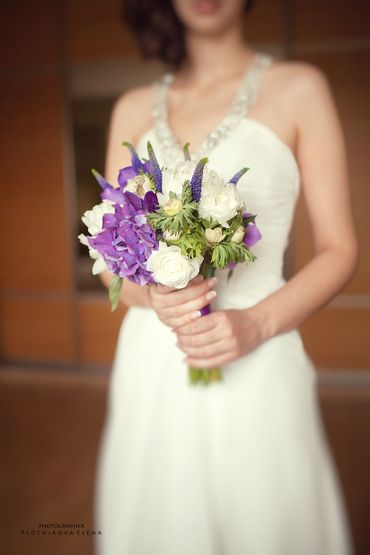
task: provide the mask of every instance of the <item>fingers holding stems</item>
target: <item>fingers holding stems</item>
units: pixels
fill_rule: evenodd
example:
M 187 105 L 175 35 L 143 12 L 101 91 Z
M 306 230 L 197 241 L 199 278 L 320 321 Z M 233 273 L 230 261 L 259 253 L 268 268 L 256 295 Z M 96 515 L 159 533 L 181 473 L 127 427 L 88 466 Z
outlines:
M 152 307 L 156 312 L 160 320 L 166 325 L 174 329 L 174 330 L 184 325 L 193 321 L 201 316 L 201 309 L 208 305 L 216 296 L 214 289 L 217 282 L 215 277 L 205 280 L 202 276 L 198 276 L 183 289 L 174 289 L 161 285 L 155 285 L 150 287 L 150 302 Z

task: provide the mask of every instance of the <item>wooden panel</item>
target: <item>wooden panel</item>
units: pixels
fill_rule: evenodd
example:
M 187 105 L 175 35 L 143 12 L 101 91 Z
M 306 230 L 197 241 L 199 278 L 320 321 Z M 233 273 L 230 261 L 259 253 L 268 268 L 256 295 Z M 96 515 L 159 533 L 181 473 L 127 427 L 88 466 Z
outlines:
M 366 309 L 361 310 L 333 308 L 328 307 L 307 320 L 301 327 L 305 347 L 317 366 L 325 368 L 352 369 L 370 369 L 370 310 Z
M 1 70 L 27 68 L 34 65 L 39 67 L 56 63 L 59 57 L 60 47 L 59 27 L 60 11 L 58 7 L 61 3 L 56 0 L 35 0 L 28 2 L 21 0 L 9 0 L 1 2 L 0 12 L 2 23 L 0 37 L 0 66 Z
M 136 52 L 133 39 L 122 20 L 122 0 L 81 0 L 77 2 L 73 0 L 67 0 L 67 39 L 68 57 L 72 63 L 87 60 L 94 60 L 121 57 Z
M 370 459 L 370 394 L 368 386 L 364 385 L 359 387 L 327 386 L 320 388 L 320 398 L 324 421 L 344 492 L 355 545 L 355 553 L 362 555 L 370 553 L 370 539 L 368 522 L 370 493 L 370 481 L 369 477 Z
M 370 52 L 357 52 L 355 53 L 324 53 L 304 57 L 310 62 L 322 68 L 329 77 L 343 124 L 347 144 L 351 185 L 355 217 L 361 248 L 359 265 L 355 277 L 346 289 L 346 293 L 369 294 L 370 290 L 370 225 L 369 213 L 370 199 L 369 177 L 370 173 L 370 158 L 368 154 L 368 146 L 370 142 L 370 106 L 368 100 L 370 96 L 370 73 L 366 70 L 370 65 Z M 302 202 L 300 202 L 296 218 L 294 256 L 296 269 L 300 268 L 308 259 L 312 252 L 312 247 L 307 216 Z
M 293 0 L 292 13 L 294 16 L 294 27 L 295 39 L 298 41 L 306 41 L 360 38 L 360 37 L 370 37 L 370 3 L 366 0 L 358 0 L 354 3 L 347 0 L 333 0 L 329 1 L 313 0 Z
M 0 341 L 2 358 L 6 360 L 49 361 L 59 361 L 66 362 L 73 361 L 75 357 L 74 348 L 74 339 L 73 314 L 71 305 L 68 301 L 34 300 L 23 298 L 19 300 L 8 300 L 2 299 L 0 303 L 1 320 Z
M 279 0 L 270 0 L 267 2 L 256 2 L 251 12 L 246 15 L 246 19 L 245 28 L 247 39 L 255 43 L 281 43 L 283 39 L 283 30 L 282 26 L 283 20 L 283 3 Z
M 63 116 L 61 83 L 60 78 L 42 75 L 27 78 L 17 77 L 2 80 L 0 84 L 2 93 L 2 109 L 0 117 L 0 141 L 3 151 L 1 185 L 6 201 L 1 203 L 0 214 L 0 233 L 3 239 L 0 246 L 0 257 L 4 261 L 0 281 L 1 288 L 11 289 L 66 289 L 71 287 L 71 262 L 68 247 L 68 234 L 63 186 L 63 170 L 62 161 L 63 151 L 62 136 L 63 132 L 62 123 Z
M 81 337 L 81 355 L 83 363 L 110 365 L 113 360 L 119 328 L 126 310 L 122 307 L 111 313 L 109 302 L 107 298 L 87 298 L 80 301 L 78 305 L 79 322 Z
M 94 481 L 96 459 L 105 409 L 106 380 L 104 376 L 75 374 L 67 371 L 32 371 L 12 368 L 0 371 L 1 439 L 1 487 L 2 499 L 0 520 L 3 525 L 1 547 L 3 555 L 93 555 L 93 531 L 98 532 L 93 516 Z M 83 524 L 83 530 L 69 529 L 70 534 L 30 535 L 21 534 L 21 529 L 38 531 L 40 523 L 60 523 Z

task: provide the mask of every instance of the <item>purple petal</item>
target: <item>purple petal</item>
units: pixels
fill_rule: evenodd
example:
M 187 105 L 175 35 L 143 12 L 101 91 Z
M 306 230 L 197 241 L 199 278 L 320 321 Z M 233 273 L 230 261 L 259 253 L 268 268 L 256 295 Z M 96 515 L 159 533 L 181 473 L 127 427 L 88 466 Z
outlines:
M 103 200 L 109 200 L 113 202 L 114 203 L 120 204 L 124 204 L 125 200 L 124 194 L 118 189 L 110 186 L 105 189 L 104 190 L 100 195 Z
M 128 142 L 124 141 L 122 145 L 126 146 L 130 152 L 131 156 L 132 167 L 136 173 L 136 175 L 140 173 L 140 170 L 144 169 L 143 168 L 143 164 L 140 159 L 134 147 Z
M 134 170 L 133 166 L 128 166 L 119 170 L 117 181 L 122 189 L 127 185 L 127 181 L 132 178 L 139 174 Z
M 148 191 L 144 196 L 144 208 L 146 212 L 153 212 L 159 207 L 157 195 L 152 191 Z
M 210 314 L 211 312 L 211 305 L 209 304 L 205 306 L 199 311 L 201 312 L 201 316 L 205 316 Z
M 146 160 L 143 165 L 143 171 L 146 173 L 153 174 L 153 165 L 150 159 L 148 160 Z
M 98 182 L 102 189 L 104 190 L 107 188 L 113 187 L 112 186 L 97 170 L 93 169 L 91 170 L 95 178 Z
M 236 262 L 231 262 L 225 267 L 230 270 L 234 270 L 236 268 L 237 264 Z
M 117 220 L 115 216 L 115 214 L 107 213 L 109 214 L 104 214 L 103 219 L 103 226 L 102 224 L 103 229 L 107 229 L 113 227 L 117 225 Z
M 248 247 L 252 247 L 257 241 L 261 239 L 262 236 L 258 228 L 254 223 L 249 223 L 246 229 L 246 231 L 244 236 L 243 243 Z
M 144 205 L 142 199 L 137 195 L 129 191 L 125 191 L 124 194 L 125 200 L 130 206 L 135 211 L 142 210 Z

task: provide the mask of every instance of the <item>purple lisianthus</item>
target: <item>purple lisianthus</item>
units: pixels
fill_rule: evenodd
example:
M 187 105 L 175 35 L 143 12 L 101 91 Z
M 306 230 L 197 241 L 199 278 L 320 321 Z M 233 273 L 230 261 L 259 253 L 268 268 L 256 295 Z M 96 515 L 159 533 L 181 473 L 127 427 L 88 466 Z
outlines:
M 154 282 L 152 275 L 146 268 L 147 261 L 153 250 L 158 250 L 158 242 L 154 229 L 147 223 L 146 215 L 154 205 L 156 195 L 152 192 L 146 193 L 144 200 L 129 192 L 122 192 L 124 203 L 116 204 L 114 213 L 103 215 L 103 230 L 95 236 L 88 238 L 89 245 L 102 256 L 109 270 L 120 277 L 125 278 L 140 285 L 144 285 Z
M 253 221 L 249 221 L 246 227 L 245 234 L 243 239 L 243 243 L 249 248 L 253 246 L 257 241 L 261 239 L 262 236 L 257 226 L 254 222 L 254 216 L 249 212 L 244 212 L 243 215 L 244 218 L 253 218 Z
M 251 222 L 247 225 L 243 241 L 243 243 L 249 248 L 253 246 L 257 241 L 261 239 L 262 236 L 258 228 L 255 223 Z
M 135 169 L 134 166 L 128 166 L 121 169 L 119 171 L 117 180 L 119 184 L 121 189 L 125 188 L 129 180 L 137 176 L 141 173 L 152 173 L 153 169 L 151 161 L 147 160 L 141 164 L 140 169 Z

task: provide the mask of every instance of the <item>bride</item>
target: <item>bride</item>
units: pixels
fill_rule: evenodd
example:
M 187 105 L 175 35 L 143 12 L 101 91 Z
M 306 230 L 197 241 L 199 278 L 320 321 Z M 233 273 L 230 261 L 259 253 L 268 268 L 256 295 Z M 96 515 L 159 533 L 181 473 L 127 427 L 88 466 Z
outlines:
M 95 519 L 102 534 L 95 543 L 98 555 L 348 555 L 353 549 L 341 489 L 323 428 L 316 395 L 316 371 L 303 346 L 297 326 L 328 302 L 350 279 L 356 266 L 357 246 L 351 210 L 343 135 L 327 80 L 317 68 L 298 62 L 279 62 L 251 49 L 243 35 L 243 14 L 250 6 L 243 0 L 176 0 L 172 3 L 125 1 L 126 16 L 144 51 L 171 63 L 173 69 L 152 84 L 129 91 L 117 101 L 112 116 L 106 166 L 106 179 L 115 183 L 119 168 L 131 164 L 121 141 L 130 141 L 144 157 L 149 139 L 162 165 L 171 165 L 182 159 L 182 145 L 189 141 L 193 160 L 206 154 L 210 165 L 226 178 L 245 165 L 250 168 L 237 185 L 249 211 L 256 214 L 262 238 L 253 248 L 258 260 L 251 265 L 240 265 L 228 283 L 223 271 L 206 280 L 196 278 L 182 291 L 160 286 L 139 287 L 125 280 L 121 300 L 129 309 L 121 328 L 109 389 L 108 408 L 99 454 L 96 480 Z M 312 260 L 287 282 L 282 275 L 282 265 L 299 189 L 303 193 L 308 209 L 316 253 Z M 188 385 L 187 365 L 203 368 L 222 366 L 224 381 L 204 387 Z M 200 318 L 200 309 L 212 301 L 212 314 Z M 105 272 L 102 279 L 107 286 L 112 276 Z

